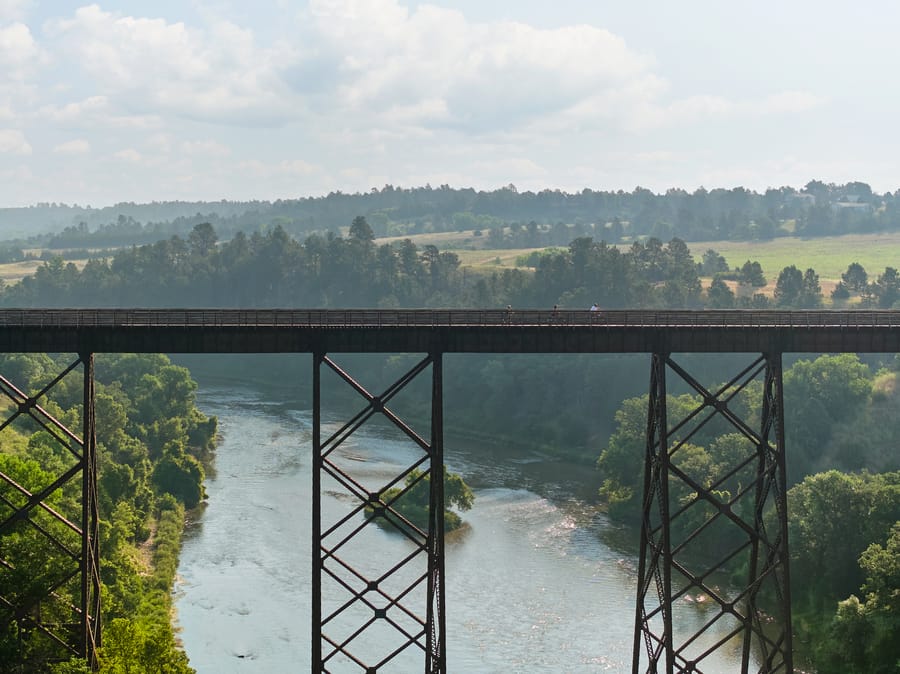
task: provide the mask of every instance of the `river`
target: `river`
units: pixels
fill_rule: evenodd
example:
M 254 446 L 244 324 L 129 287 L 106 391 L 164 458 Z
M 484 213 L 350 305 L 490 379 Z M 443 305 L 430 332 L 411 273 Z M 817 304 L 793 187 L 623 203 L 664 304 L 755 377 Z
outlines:
M 448 671 L 456 673 L 533 672 L 630 672 L 636 579 L 636 556 L 609 546 L 624 535 L 578 497 L 584 469 L 528 455 L 513 460 L 484 448 L 448 445 L 445 458 L 450 470 L 461 473 L 476 491 L 475 507 L 462 515 L 468 526 L 448 538 L 446 553 Z M 198 408 L 218 417 L 221 436 L 213 469 L 207 479 L 208 506 L 189 521 L 181 554 L 175 602 L 179 635 L 193 667 L 201 674 L 309 672 L 310 664 L 311 412 L 268 399 L 253 389 L 204 385 L 198 393 Z M 404 460 L 409 449 L 376 427 L 363 426 L 345 447 L 361 460 L 361 470 L 383 471 L 386 464 Z M 736 671 L 737 645 L 704 664 L 703 673 Z M 703 609 L 692 604 L 677 608 L 676 623 L 688 629 L 704 622 Z M 351 506 L 330 492 L 321 498 L 324 513 L 340 513 Z M 371 527 L 375 539 L 385 542 L 398 537 Z

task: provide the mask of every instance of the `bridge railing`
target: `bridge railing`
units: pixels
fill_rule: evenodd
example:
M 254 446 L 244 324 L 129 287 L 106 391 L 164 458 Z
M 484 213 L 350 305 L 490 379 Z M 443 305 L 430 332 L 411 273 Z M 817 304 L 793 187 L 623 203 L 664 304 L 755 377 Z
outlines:
M 581 327 L 587 326 L 648 327 L 763 327 L 808 328 L 827 327 L 860 328 L 877 326 L 900 327 L 900 312 L 888 311 L 678 311 L 622 310 L 595 311 L 581 310 L 490 309 L 486 310 L 450 309 L 121 309 L 0 309 L 0 326 L 37 327 L 214 327 L 245 326 L 325 328 L 368 327 L 378 328 L 405 327 L 489 327 L 512 326 Z

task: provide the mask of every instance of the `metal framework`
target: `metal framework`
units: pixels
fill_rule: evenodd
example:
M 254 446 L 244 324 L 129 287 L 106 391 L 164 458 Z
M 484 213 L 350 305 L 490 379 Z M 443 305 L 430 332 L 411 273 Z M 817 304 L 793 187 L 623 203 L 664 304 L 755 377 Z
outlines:
M 446 673 L 444 577 L 444 528 L 442 390 L 442 354 L 429 354 L 379 395 L 373 395 L 324 353 L 314 354 L 313 389 L 313 465 L 312 671 L 323 672 L 349 668 L 367 673 L 409 670 L 422 657 L 426 674 Z M 358 462 L 339 451 L 352 434 L 376 414 L 382 415 L 420 450 L 417 458 L 388 477 L 354 476 Z M 323 440 L 321 366 L 334 372 L 365 400 L 365 407 Z M 387 407 L 388 402 L 431 365 L 431 441 L 427 441 Z M 373 555 L 369 549 L 374 526 L 393 531 L 400 544 L 400 558 L 383 569 L 383 554 Z M 321 497 L 326 482 L 349 499 L 350 507 L 330 518 L 323 513 Z M 405 502 L 427 508 L 426 524 L 404 515 L 400 506 Z
M 727 642 L 740 641 L 742 672 L 793 672 L 787 534 L 781 354 L 766 354 L 756 359 L 728 383 L 711 392 L 664 353 L 654 353 L 651 366 L 643 504 L 633 655 L 633 673 L 705 672 L 709 656 Z M 668 417 L 675 406 L 667 397 L 666 370 L 671 370 L 699 396 L 700 403 L 674 422 Z M 705 443 L 705 433 L 719 435 L 724 428 L 733 434 L 713 451 L 726 460 L 711 483 L 706 482 L 710 466 L 699 466 L 691 442 Z M 700 611 L 701 627 L 678 631 L 678 618 L 685 611 Z M 721 576 L 727 564 L 748 569 L 742 585 Z M 755 411 L 744 409 L 757 395 L 761 402 L 758 426 L 747 420 Z M 711 627 L 725 625 L 723 638 L 712 637 Z
M 9 413 L 0 430 L 15 422 L 43 432 L 40 453 L 56 470 L 33 471 L 35 483 L 13 480 L 0 451 L 0 629 L 17 638 L 18 660 L 45 661 L 79 655 L 96 668 L 101 632 L 93 353 L 313 353 L 312 671 L 407 671 L 446 673 L 443 504 L 443 471 L 442 354 L 449 353 L 652 353 L 641 536 L 633 647 L 633 673 L 708 672 L 711 654 L 727 642 L 739 644 L 743 671 L 793 673 L 788 558 L 781 354 L 787 352 L 900 352 L 899 312 L 746 312 L 378 310 L 0 310 L 0 352 L 78 353 L 78 358 L 40 391 L 30 396 L 0 376 L 0 409 Z M 413 461 L 376 482 L 346 450 L 353 432 L 377 414 L 395 428 L 420 452 Z M 429 354 L 379 395 L 370 393 L 326 355 L 334 353 L 425 353 Z M 722 388 L 708 390 L 671 359 L 670 353 L 763 353 Z M 429 368 L 431 372 L 431 430 L 421 436 L 386 405 Z M 322 366 L 350 386 L 365 402 L 363 409 L 336 430 L 322 419 Z M 79 366 L 82 372 L 83 417 L 80 432 L 71 431 L 48 411 L 43 399 Z M 717 447 L 723 468 L 707 483 L 708 470 L 696 471 L 694 443 L 714 452 L 709 438 L 722 435 L 730 429 L 730 445 Z M 667 373 L 697 393 L 701 402 L 679 416 L 667 395 Z M 392 550 L 401 547 L 400 558 L 384 567 L 385 550 L 372 554 L 372 543 L 383 543 L 388 530 Z M 420 500 L 426 523 L 401 514 L 401 501 Z M 25 575 L 25 558 L 46 560 L 51 573 Z M 332 488 L 341 494 L 341 513 L 323 507 L 322 494 Z M 720 578 L 724 566 L 746 568 L 746 577 L 735 590 L 734 578 Z M 684 629 L 684 611 L 697 611 L 702 625 Z
M 97 468 L 94 397 L 94 359 L 92 353 L 83 353 L 37 393 L 29 395 L 0 375 L 0 396 L 10 414 L 0 426 L 0 431 L 14 423 L 23 424 L 31 431 L 43 431 L 41 449 L 34 453 L 50 464 L 29 472 L 29 481 L 17 482 L 0 465 L 0 630 L 15 637 L 17 653 L 6 655 L 22 662 L 52 662 L 78 656 L 86 659 L 93 669 L 97 666 L 96 651 L 100 644 L 99 520 L 97 497 Z M 82 370 L 83 405 L 81 434 L 71 431 L 41 405 L 41 400 L 80 365 Z M 38 575 L 29 575 L 20 569 L 43 569 Z

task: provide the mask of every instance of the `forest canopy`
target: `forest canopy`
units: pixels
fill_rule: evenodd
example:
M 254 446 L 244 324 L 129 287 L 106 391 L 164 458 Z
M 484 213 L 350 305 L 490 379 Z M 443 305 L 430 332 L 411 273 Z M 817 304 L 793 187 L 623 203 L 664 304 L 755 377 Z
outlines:
M 563 245 L 582 235 L 617 243 L 651 237 L 667 240 L 675 237 L 688 241 L 719 240 L 764 240 L 786 235 L 819 236 L 851 233 L 895 231 L 900 228 L 900 191 L 879 193 L 860 180 L 839 184 L 812 180 L 802 187 L 771 187 L 760 193 L 743 187 L 686 190 L 674 187 L 658 194 L 640 186 L 632 190 L 603 191 L 586 188 L 573 193 L 557 190 L 521 191 L 511 184 L 491 191 L 447 186 L 407 188 L 391 185 L 361 193 L 333 192 L 325 196 L 269 201 L 251 201 L 121 203 L 101 208 L 51 203 L 22 208 L 0 209 L 0 238 L 28 240 L 27 247 L 72 248 L 103 248 L 145 244 L 176 235 L 184 237 L 198 224 L 210 222 L 223 237 L 280 227 L 297 237 L 342 231 L 355 216 L 365 216 L 377 237 L 469 230 L 483 232 L 492 247 L 509 247 Z

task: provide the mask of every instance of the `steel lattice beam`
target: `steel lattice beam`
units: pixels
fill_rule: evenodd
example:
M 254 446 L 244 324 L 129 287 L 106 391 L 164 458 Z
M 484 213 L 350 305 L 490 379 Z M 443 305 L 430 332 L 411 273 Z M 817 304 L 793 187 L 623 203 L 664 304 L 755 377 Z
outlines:
M 638 583 L 633 651 L 633 673 L 705 672 L 709 656 L 727 642 L 741 639 L 742 672 L 746 674 L 756 659 L 759 673 L 793 673 L 791 636 L 784 449 L 781 354 L 764 354 L 724 385 L 713 391 L 702 385 L 665 353 L 652 355 Z M 719 436 L 723 427 L 732 431 L 729 441 L 730 462 L 711 479 L 695 444 L 707 434 Z M 699 396 L 700 404 L 678 420 L 669 419 L 666 377 L 671 370 Z M 702 603 L 703 622 L 692 634 L 676 633 L 674 612 L 686 603 Z M 742 411 L 742 394 L 761 387 L 761 410 Z M 747 568 L 747 578 L 737 587 L 723 576 L 726 569 Z M 744 418 L 758 412 L 759 426 Z
M 313 388 L 313 476 L 312 671 L 326 672 L 338 662 L 367 674 L 396 670 L 398 660 L 410 651 L 422 652 L 426 674 L 446 673 L 444 566 L 442 380 L 442 355 L 433 353 L 422 360 L 379 395 L 373 395 L 324 353 L 314 355 Z M 418 447 L 421 454 L 386 482 L 373 489 L 353 474 L 352 466 L 343 461 L 337 451 L 352 434 L 376 414 L 382 415 Z M 430 366 L 432 375 L 431 434 L 427 441 L 387 407 L 392 398 Z M 324 365 L 365 399 L 365 407 L 327 437 L 323 439 L 321 372 Z M 352 559 L 354 544 L 379 524 L 393 527 L 407 542 L 403 558 L 384 569 L 373 569 L 374 564 L 381 563 L 376 553 L 363 560 Z M 429 481 L 427 530 L 422 529 L 398 511 L 397 502 L 425 481 Z M 330 522 L 325 519 L 322 508 L 323 478 L 334 483 L 353 506 Z M 330 583 L 336 596 L 324 597 L 323 582 Z M 379 635 L 394 640 L 380 651 Z M 412 606 L 420 594 L 426 606 Z M 421 572 L 415 570 L 417 564 L 425 566 Z
M 97 467 L 94 392 L 94 358 L 92 353 L 83 353 L 35 395 L 28 395 L 5 377 L 0 376 L 0 396 L 13 411 L 0 426 L 1 431 L 17 421 L 31 424 L 46 433 L 60 448 L 65 467 L 58 475 L 46 473 L 41 484 L 23 483 L 0 470 L 0 629 L 17 637 L 17 660 L 41 664 L 81 656 L 96 670 L 100 633 L 99 518 L 97 495 Z M 73 432 L 46 410 L 40 401 L 80 364 L 82 371 L 83 401 L 81 434 Z M 17 559 L 23 555 L 37 563 L 43 572 L 24 576 L 18 571 Z M 77 496 L 78 512 L 63 512 L 66 498 Z

